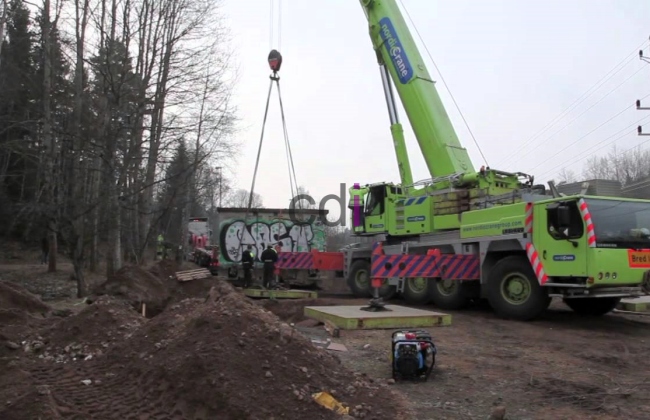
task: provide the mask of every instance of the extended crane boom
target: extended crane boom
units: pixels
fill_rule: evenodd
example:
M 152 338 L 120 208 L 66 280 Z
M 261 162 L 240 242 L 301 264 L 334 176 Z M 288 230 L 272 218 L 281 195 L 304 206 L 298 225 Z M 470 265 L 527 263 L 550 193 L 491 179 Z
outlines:
M 420 54 L 397 5 L 394 0 L 360 0 L 369 23 L 371 40 L 379 59 L 385 86 L 388 80 L 383 73 L 388 69 L 417 139 L 431 176 L 435 178 L 460 173 L 471 173 L 475 171 L 467 151 L 461 144 Z M 392 126 L 398 123 L 394 103 L 389 102 L 389 112 Z M 405 146 L 403 151 L 398 151 L 398 160 L 403 167 L 402 162 L 408 162 L 407 152 Z M 402 179 L 402 184 L 409 184 L 408 180 Z M 397 140 L 403 142 L 403 136 Z
M 360 0 L 369 26 L 369 34 L 379 63 L 389 114 L 394 145 L 400 173 L 401 182 L 398 186 L 391 183 L 379 183 L 360 188 L 354 187 L 350 189 L 350 208 L 359 213 L 353 202 L 365 202 L 365 207 L 358 218 L 352 223 L 354 232 L 359 235 L 372 235 L 385 233 L 395 237 L 406 237 L 460 228 L 460 214 L 467 211 L 512 203 L 520 198 L 522 189 L 531 189 L 533 178 L 525 174 L 510 173 L 484 168 L 477 172 L 473 166 L 468 153 L 462 146 L 400 10 L 395 0 Z M 398 117 L 393 86 L 394 84 L 412 127 L 432 179 L 414 183 L 402 127 Z

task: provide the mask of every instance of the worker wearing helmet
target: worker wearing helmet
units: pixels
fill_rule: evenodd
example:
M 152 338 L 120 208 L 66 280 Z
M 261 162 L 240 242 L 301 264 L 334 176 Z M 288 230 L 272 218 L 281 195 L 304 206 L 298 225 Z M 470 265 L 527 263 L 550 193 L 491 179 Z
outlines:
M 260 259 L 263 261 L 263 286 L 266 290 L 270 287 L 273 280 L 275 268 L 275 264 L 278 258 L 278 254 L 270 243 L 263 252 Z

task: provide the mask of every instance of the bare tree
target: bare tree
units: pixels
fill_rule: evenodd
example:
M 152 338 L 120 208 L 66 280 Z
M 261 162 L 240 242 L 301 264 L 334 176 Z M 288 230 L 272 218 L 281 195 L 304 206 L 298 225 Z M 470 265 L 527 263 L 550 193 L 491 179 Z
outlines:
M 0 67 L 2 64 L 2 46 L 4 42 L 4 35 L 5 27 L 7 19 L 8 8 L 8 4 L 7 0 L 0 0 L 0 5 L 1 9 L 0 14 Z
M 221 170 L 215 178 L 214 167 L 233 168 L 236 149 L 234 138 L 235 110 L 231 98 L 236 75 L 232 68 L 227 36 L 219 11 L 220 0 L 42 0 L 36 27 L 42 32 L 33 37 L 28 30 L 29 11 L 22 7 L 18 20 L 12 20 L 14 13 L 7 14 L 8 0 L 0 0 L 0 46 L 7 26 L 12 32 L 11 72 L 0 73 L 4 89 L 8 80 L 26 79 L 11 93 L 22 101 L 20 111 L 0 117 L 0 173 L 21 160 L 31 159 L 33 174 L 26 172 L 14 181 L 5 206 L 6 180 L 0 184 L 4 209 L 17 209 L 7 232 L 18 226 L 26 232 L 34 215 L 44 216 L 48 223 L 50 250 L 49 271 L 56 270 L 58 250 L 65 247 L 73 262 L 80 297 L 88 292 L 83 271 L 87 259 L 91 270 L 98 271 L 101 258 L 105 256 L 107 276 L 112 276 L 126 262 L 142 263 L 153 232 L 160 229 L 169 202 L 158 198 L 164 185 L 174 183 L 173 193 L 184 197 L 170 205 L 185 209 L 185 215 L 214 210 L 216 192 L 230 194 L 230 187 Z M 187 144 L 188 156 L 180 171 L 167 171 L 179 140 Z M 71 20 L 59 19 L 63 11 L 70 12 Z M 261 198 L 258 194 L 255 206 L 261 207 Z M 6 127 L 20 128 L 8 134 Z
M 639 147 L 622 152 L 618 152 L 615 145 L 610 152 L 604 156 L 593 156 L 588 159 L 583 172 L 583 177 L 591 179 L 606 179 L 619 181 L 623 185 L 635 182 L 650 176 L 650 150 L 643 150 Z
M 290 205 L 294 208 L 298 210 L 305 209 L 318 209 L 318 203 L 315 198 L 311 196 L 309 191 L 303 186 L 297 186 L 297 192 L 296 197 L 293 197 Z
M 575 174 L 572 170 L 566 168 L 562 168 L 562 169 L 558 175 L 558 185 L 570 183 L 573 183 L 577 181 Z
M 250 194 L 248 190 L 242 189 L 238 189 L 229 194 L 225 201 L 226 205 L 230 207 L 241 208 L 247 208 L 249 200 Z M 253 193 L 253 200 L 250 208 L 264 208 L 263 204 L 263 200 L 261 195 L 257 193 Z

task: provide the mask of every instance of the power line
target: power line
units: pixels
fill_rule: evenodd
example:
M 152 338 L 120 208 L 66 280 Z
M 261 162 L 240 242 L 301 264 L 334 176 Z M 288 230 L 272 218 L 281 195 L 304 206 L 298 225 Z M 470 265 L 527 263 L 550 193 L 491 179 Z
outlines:
M 611 90 L 604 96 L 599 100 L 584 111 L 568 123 L 562 128 L 550 136 L 546 138 L 537 146 L 533 148 L 524 154 L 519 156 L 519 158 L 525 157 L 535 150 L 541 146 L 546 144 L 546 142 L 562 131 L 570 125 L 576 120 L 599 103 L 608 96 L 619 88 L 633 77 L 642 71 L 646 67 L 640 67 L 637 71 L 627 78 L 621 83 Z M 621 115 L 617 114 L 616 116 Z
M 644 46 L 649 41 L 645 40 L 614 67 L 597 82 L 550 122 L 534 135 L 526 141 L 503 161 L 506 161 L 515 156 L 519 151 L 523 149 L 534 140 L 562 119 L 568 111 L 570 111 L 598 90 L 601 86 L 624 68 L 635 59 L 638 53 L 638 50 Z M 623 67 L 619 68 L 622 64 L 626 64 Z
M 629 126 L 616 133 L 604 139 L 595 145 L 585 151 L 591 150 L 595 147 L 613 138 L 615 139 L 611 141 L 593 151 L 591 154 L 585 154 L 579 158 L 573 157 L 566 160 L 541 174 L 538 178 L 544 178 L 551 175 L 554 172 L 560 169 L 564 166 L 569 162 L 575 164 L 593 156 L 599 151 L 605 147 L 629 135 L 634 134 L 635 130 L 636 129 L 632 129 L 632 126 Z M 621 132 L 625 131 L 625 133 L 615 138 L 614 137 L 621 133 Z
M 566 150 L 568 148 L 575 144 L 606 124 L 610 122 L 619 116 L 627 110 L 628 110 L 629 106 L 627 106 L 616 114 L 593 129 L 581 137 L 574 141 L 570 143 L 565 147 L 551 156 L 545 160 L 539 163 L 534 167 L 530 170 L 532 171 L 549 160 Z M 646 96 L 647 98 L 650 94 Z

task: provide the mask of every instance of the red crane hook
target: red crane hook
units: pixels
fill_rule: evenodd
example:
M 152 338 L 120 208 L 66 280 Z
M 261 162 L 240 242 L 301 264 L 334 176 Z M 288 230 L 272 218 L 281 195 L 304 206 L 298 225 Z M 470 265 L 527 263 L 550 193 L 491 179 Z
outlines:
M 269 65 L 271 69 L 274 73 L 277 73 L 280 69 L 282 62 L 282 56 L 278 51 L 274 49 L 269 53 L 268 60 Z

